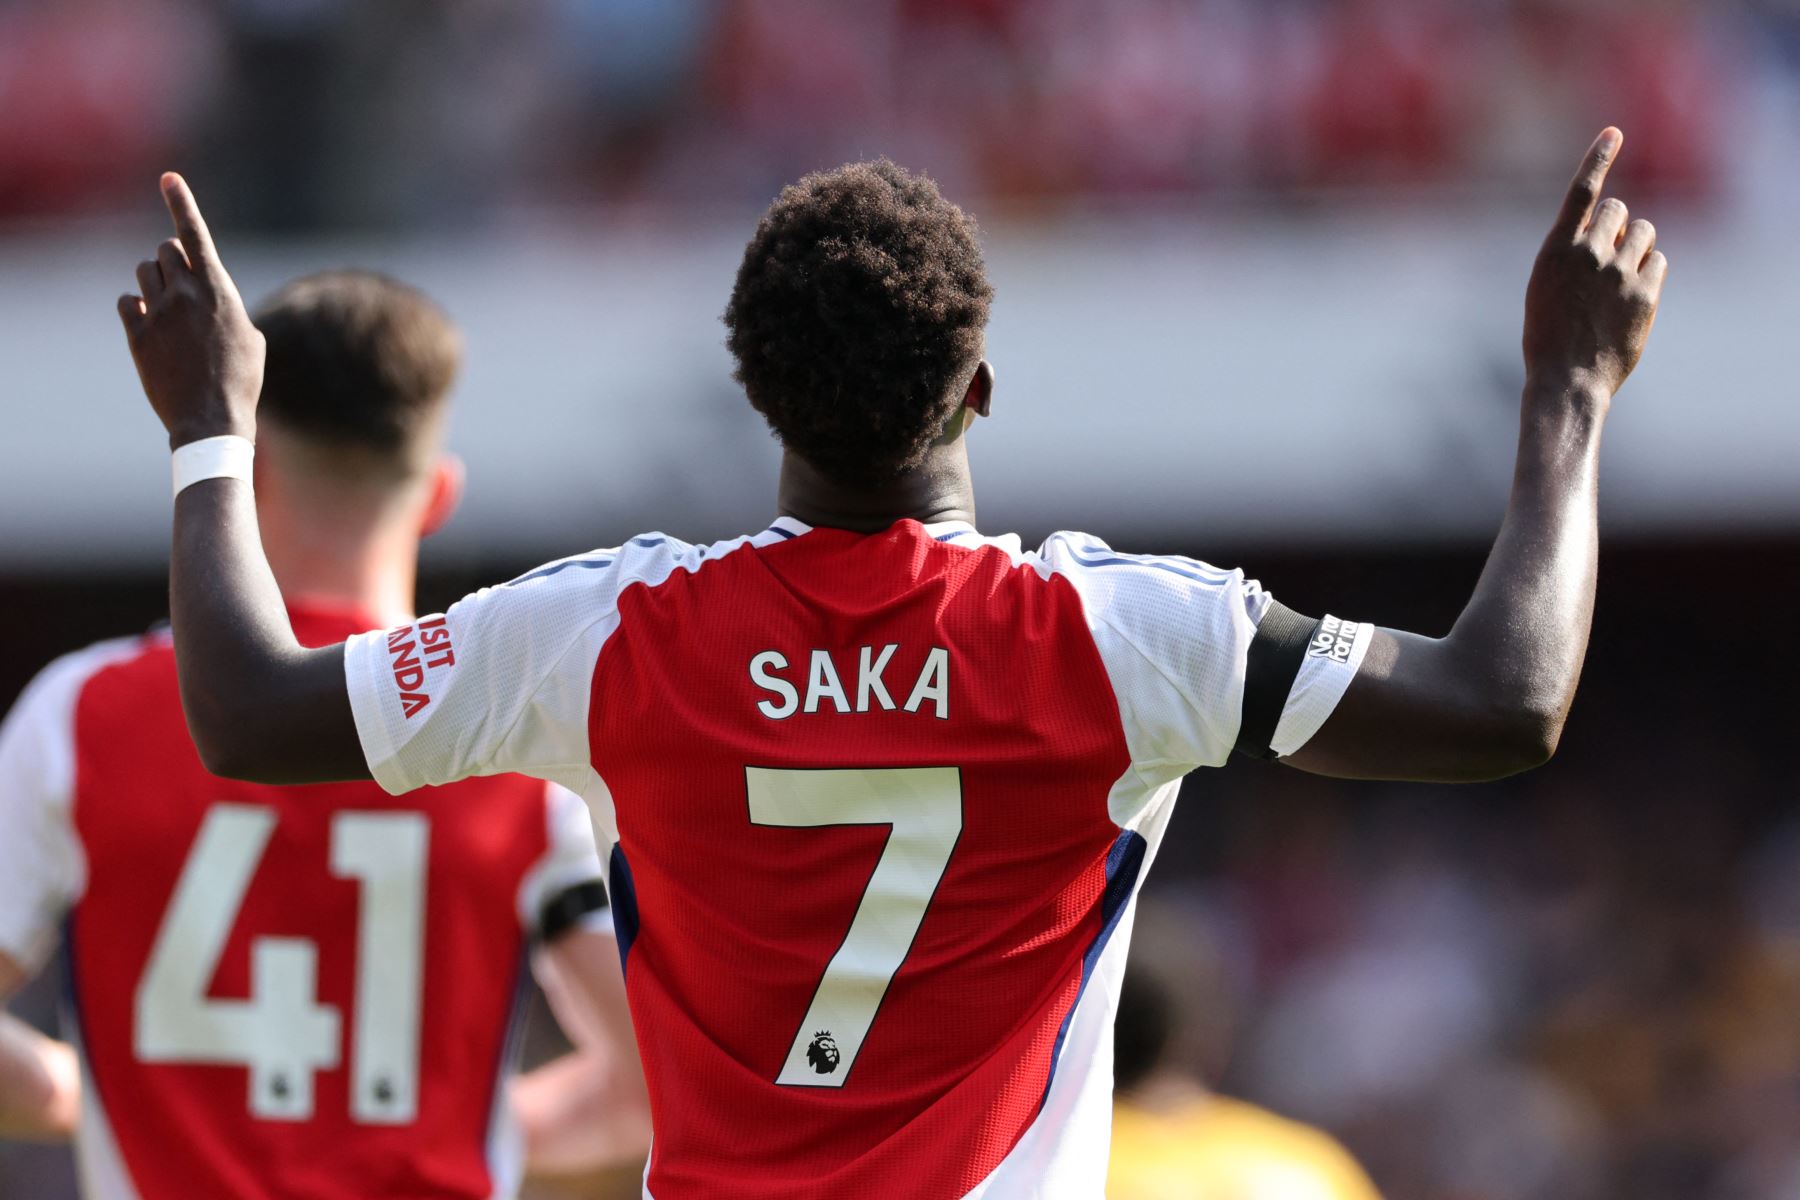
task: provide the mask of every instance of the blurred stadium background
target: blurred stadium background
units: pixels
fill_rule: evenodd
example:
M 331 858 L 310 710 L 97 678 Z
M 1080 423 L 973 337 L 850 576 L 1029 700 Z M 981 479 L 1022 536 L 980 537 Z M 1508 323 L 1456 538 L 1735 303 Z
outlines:
M 1557 762 L 1513 784 L 1460 790 L 1332 784 L 1249 762 L 1193 779 L 1151 884 L 1224 984 L 1208 1010 L 1210 1066 L 1222 1088 L 1335 1131 L 1393 1200 L 1792 1200 L 1800 1195 L 1800 818 L 1791 604 L 1800 584 L 1800 407 L 1785 342 L 1800 316 L 1800 3 L 1659 0 L 436 0 L 0 0 L 0 690 L 4 702 L 52 655 L 160 618 L 168 500 L 161 434 L 139 396 L 111 306 L 160 228 L 155 171 L 186 170 L 248 295 L 325 265 L 382 267 L 434 293 L 467 330 L 469 358 L 452 440 L 471 466 L 469 504 L 425 559 L 428 608 L 536 562 L 659 526 L 687 537 L 722 537 L 767 522 L 776 450 L 731 383 L 717 319 L 749 224 L 779 186 L 807 170 L 880 153 L 928 171 L 983 220 L 996 283 L 997 417 L 974 442 L 987 528 L 1091 528 L 1116 544 L 1242 564 L 1294 607 L 1441 631 L 1465 599 L 1505 500 L 1520 381 L 1516 319 L 1531 258 L 1579 150 L 1608 121 L 1629 134 L 1616 191 L 1657 223 L 1676 274 L 1655 345 L 1616 410 L 1607 448 L 1602 591 L 1589 672 Z M 55 1200 L 73 1193 L 58 1153 L 0 1147 L 0 1196 Z M 54 989 L 36 989 L 23 1011 L 48 1018 Z

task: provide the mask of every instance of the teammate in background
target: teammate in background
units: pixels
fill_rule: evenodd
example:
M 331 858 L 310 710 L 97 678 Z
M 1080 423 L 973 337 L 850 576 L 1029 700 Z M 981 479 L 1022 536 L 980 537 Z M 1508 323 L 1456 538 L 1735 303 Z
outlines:
M 0 1000 L 39 968 L 61 936 L 67 952 L 78 1055 L 12 1022 L 0 1028 L 0 1135 L 75 1136 L 85 1193 L 93 1200 L 511 1196 L 523 1164 L 563 1170 L 643 1156 L 649 1124 L 587 810 L 576 796 L 538 780 L 508 775 L 390 797 L 369 782 L 284 790 L 209 776 L 186 733 L 167 633 L 99 644 L 54 662 L 25 690 L 0 733 Z M 257 522 L 297 636 L 314 647 L 410 618 L 419 539 L 447 520 L 460 494 L 460 465 L 439 450 L 461 342 L 449 319 L 421 294 L 376 275 L 343 271 L 288 285 L 257 318 L 270 347 L 257 468 Z M 525 961 L 530 956 L 578 1052 L 515 1085 L 522 1132 L 506 1104 Z M 426 628 L 399 664 L 439 661 L 450 653 Z
M 1139 907 L 1118 1005 L 1114 1057 L 1115 1101 L 1106 1200 L 1379 1200 L 1379 1194 L 1354 1158 L 1329 1135 L 1244 1102 L 1215 1094 L 1205 1080 L 1223 1068 L 1228 1043 L 1229 1001 L 1213 964 L 1181 933 L 1173 914 L 1154 904 Z
M 982 356 L 991 293 L 971 221 L 928 182 L 883 161 L 811 176 L 781 194 L 750 241 L 725 315 L 740 380 L 785 446 L 776 520 L 762 533 L 698 547 L 658 534 L 559 562 L 463 600 L 445 615 L 314 651 L 295 641 L 257 540 L 254 492 L 240 462 L 254 436 L 263 351 L 185 182 L 162 179 L 177 229 L 118 307 L 143 383 L 177 450 L 171 596 L 183 698 L 200 753 L 220 773 L 272 783 L 374 777 L 390 792 L 515 769 L 583 793 L 603 836 L 633 1018 L 649 1080 L 655 1135 L 645 1190 L 656 1197 L 1095 1197 L 1104 1187 L 1110 1119 L 1112 1022 L 1136 889 L 1157 847 L 1183 774 L 1241 751 L 1336 775 L 1452 780 L 1492 778 L 1541 764 L 1555 748 L 1585 654 L 1595 574 L 1597 445 L 1610 400 L 1641 356 L 1666 268 L 1650 227 L 1598 195 L 1621 140 L 1609 129 L 1591 149 L 1538 262 L 1526 305 L 1527 384 L 1515 492 L 1486 571 L 1453 631 L 1441 640 L 1290 612 L 1242 574 L 1193 560 L 1121 554 L 1086 534 L 1058 533 L 1036 550 L 976 531 L 966 432 L 990 407 L 994 374 Z M 415 673 L 411 648 L 430 635 L 441 652 Z M 1110 396 L 1093 419 L 1130 419 Z

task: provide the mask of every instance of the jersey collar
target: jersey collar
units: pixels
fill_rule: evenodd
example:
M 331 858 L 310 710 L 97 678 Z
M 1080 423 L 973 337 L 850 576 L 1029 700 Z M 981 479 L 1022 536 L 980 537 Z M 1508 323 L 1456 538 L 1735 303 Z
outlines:
M 981 540 L 981 535 L 972 525 L 963 521 L 953 520 L 928 524 L 924 526 L 925 530 L 936 541 L 956 544 L 973 545 Z
M 942 542 L 965 541 L 972 543 L 980 540 L 981 536 L 971 524 L 958 520 L 933 523 L 922 525 L 926 532 L 935 540 Z M 812 527 L 790 516 L 783 515 L 774 521 L 766 533 L 780 535 L 784 540 L 810 532 Z
M 790 516 L 783 515 L 777 518 L 765 531 L 765 535 L 778 535 L 781 541 L 802 535 L 811 531 L 812 527 Z

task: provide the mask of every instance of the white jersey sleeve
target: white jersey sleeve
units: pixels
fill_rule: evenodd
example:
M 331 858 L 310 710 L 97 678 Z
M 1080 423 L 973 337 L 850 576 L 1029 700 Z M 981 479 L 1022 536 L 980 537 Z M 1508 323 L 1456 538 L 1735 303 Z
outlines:
M 525 878 L 519 893 L 520 920 L 529 936 L 551 940 L 575 928 L 611 932 L 612 926 L 589 808 L 580 796 L 556 784 L 545 784 L 545 810 L 549 839 L 547 853 Z
M 54 661 L 27 686 L 0 727 L 0 949 L 31 974 L 39 970 L 55 948 L 62 921 L 85 887 L 85 861 L 74 826 L 72 809 L 75 779 L 75 709 L 83 687 L 98 669 L 141 650 L 141 638 L 104 643 Z
M 644 535 L 615 550 L 599 551 L 553 563 L 498 587 L 484 589 L 451 606 L 447 612 L 389 630 L 361 634 L 345 644 L 347 688 L 363 750 L 374 779 L 393 795 L 478 775 L 520 772 L 582 790 L 589 772 L 588 719 L 593 669 L 601 647 L 618 626 L 618 595 L 634 583 L 658 584 L 676 569 L 695 565 L 697 549 L 663 535 Z
M 1074 584 L 1082 599 L 1088 623 L 1113 685 L 1135 766 L 1152 779 L 1174 778 L 1200 766 L 1222 766 L 1239 736 L 1249 649 L 1272 600 L 1255 579 L 1190 558 L 1124 554 L 1083 533 L 1054 534 L 1038 553 L 1042 563 Z M 1276 728 L 1272 747 L 1278 755 L 1291 755 L 1311 739 L 1337 705 L 1366 652 L 1368 627 L 1327 617 L 1306 654 Z

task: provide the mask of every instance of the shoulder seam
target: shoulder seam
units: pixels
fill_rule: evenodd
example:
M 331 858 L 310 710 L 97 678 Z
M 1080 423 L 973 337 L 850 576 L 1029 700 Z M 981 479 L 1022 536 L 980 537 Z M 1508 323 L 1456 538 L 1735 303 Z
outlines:
M 516 713 L 494 745 L 507 746 L 545 681 L 549 678 L 592 628 L 617 613 L 617 591 L 612 602 L 607 605 L 591 619 L 581 624 L 572 632 L 565 645 L 547 664 L 524 695 Z M 548 764 L 552 766 L 572 764 Z
M 1075 592 L 1083 611 L 1094 626 L 1103 626 L 1109 630 L 1156 674 L 1165 680 L 1192 712 L 1199 714 L 1204 712 L 1185 683 L 1173 676 L 1147 652 L 1137 642 L 1126 630 L 1103 613 L 1095 610 L 1069 573 L 1046 561 L 1046 565 L 1053 576 L 1064 578 Z M 1178 760 L 1162 758 L 1134 761 L 1134 766 L 1182 765 Z M 1117 699 L 1117 686 L 1108 674 L 1110 683 L 1115 689 L 1115 703 Z M 1238 732 L 1234 727 L 1230 740 L 1235 741 Z
M 691 565 L 678 562 L 655 585 L 642 578 L 630 579 L 614 589 L 610 601 L 572 631 L 563 647 L 547 664 L 524 695 L 524 700 L 496 744 L 505 746 L 512 738 L 538 691 L 567 658 L 590 630 L 610 617 L 618 617 L 620 597 L 631 587 L 640 586 L 651 589 L 665 583 L 679 571 L 697 574 L 700 568 L 717 561 L 740 549 L 754 548 L 752 536 L 744 536 L 726 551 L 709 558 L 702 547 L 658 534 L 633 538 L 612 552 L 613 556 L 602 563 L 591 562 L 592 570 L 616 566 L 628 546 L 638 546 L 646 549 L 674 545 L 682 547 L 677 556 L 699 551 L 699 560 Z M 538 570 L 552 574 L 569 566 L 587 566 L 594 557 L 609 551 L 600 550 L 577 556 Z M 545 578 L 544 574 L 528 573 L 500 587 L 534 578 Z M 543 764 L 545 768 L 592 765 L 586 763 Z
M 603 569 L 616 563 L 629 547 L 649 548 L 674 543 L 693 548 L 691 544 L 683 542 L 660 533 L 637 535 L 616 547 L 603 547 L 564 557 L 542 565 L 493 587 L 498 588 L 512 587 L 535 580 L 544 579 L 571 569 Z
M 1205 710 L 1198 704 L 1187 685 L 1173 676 L 1138 644 L 1123 628 L 1102 614 L 1092 618 L 1099 624 L 1106 626 L 1146 664 L 1157 674 L 1163 678 L 1193 712 L 1202 714 Z M 1167 763 L 1174 764 L 1176 760 L 1160 759 L 1145 760 L 1145 764 L 1156 763 Z M 1237 731 L 1233 729 L 1231 740 L 1235 741 Z M 1084 597 L 1082 601 L 1085 610 L 1086 604 Z

